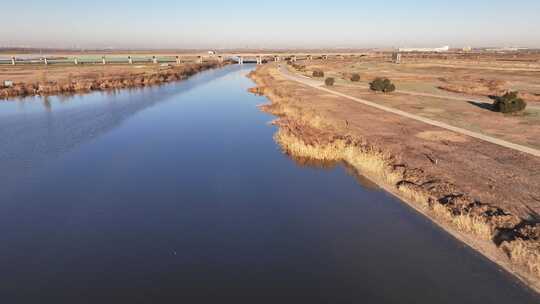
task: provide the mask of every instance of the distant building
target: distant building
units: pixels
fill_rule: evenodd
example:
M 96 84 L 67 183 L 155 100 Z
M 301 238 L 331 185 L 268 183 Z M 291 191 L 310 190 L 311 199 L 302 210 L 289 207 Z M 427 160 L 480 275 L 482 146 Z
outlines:
M 472 47 L 470 46 L 466 46 L 465 48 L 464 46 L 462 50 L 465 52 L 471 52 L 472 51 Z
M 445 47 L 435 48 L 399 48 L 398 51 L 401 52 L 420 52 L 424 53 L 431 52 L 448 52 L 450 48 L 449 46 L 443 46 Z

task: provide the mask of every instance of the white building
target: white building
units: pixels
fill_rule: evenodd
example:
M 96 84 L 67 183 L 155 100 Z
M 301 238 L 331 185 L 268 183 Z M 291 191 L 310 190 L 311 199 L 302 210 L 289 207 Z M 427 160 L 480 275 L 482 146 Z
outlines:
M 448 52 L 450 48 L 449 46 L 443 46 L 445 47 L 435 48 L 399 48 L 398 51 L 401 52 Z

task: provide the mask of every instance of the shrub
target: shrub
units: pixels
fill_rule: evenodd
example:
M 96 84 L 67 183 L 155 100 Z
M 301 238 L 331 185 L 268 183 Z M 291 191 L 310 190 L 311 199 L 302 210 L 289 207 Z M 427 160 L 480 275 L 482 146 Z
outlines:
M 518 92 L 508 92 L 502 96 L 495 96 L 494 98 L 493 109 L 498 112 L 507 113 L 513 113 L 522 111 L 526 108 L 527 104 L 523 99 L 518 97 Z
M 305 71 L 306 67 L 304 65 L 296 64 L 292 64 L 293 67 L 297 70 L 302 72 Z
M 331 77 L 329 77 L 325 79 L 325 85 L 328 86 L 333 86 L 335 82 L 335 79 Z
M 377 78 L 372 82 L 370 84 L 370 88 L 371 90 L 380 92 L 389 93 L 395 91 L 396 87 L 395 86 L 389 79 L 385 78 Z
M 317 70 L 313 71 L 313 77 L 324 77 L 324 72 L 321 70 Z
M 356 82 L 360 81 L 360 75 L 357 73 L 353 73 L 355 74 L 352 74 L 350 79 L 352 82 Z

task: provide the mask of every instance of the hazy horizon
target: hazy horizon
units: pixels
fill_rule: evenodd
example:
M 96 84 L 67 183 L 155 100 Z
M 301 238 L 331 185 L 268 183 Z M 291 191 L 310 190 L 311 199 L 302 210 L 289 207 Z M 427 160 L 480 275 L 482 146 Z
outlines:
M 509 46 L 540 47 L 540 38 L 537 30 L 540 26 L 540 21 L 536 16 L 540 8 L 540 1 L 520 0 L 510 2 L 497 0 L 491 1 L 481 0 L 474 3 L 458 0 L 449 3 L 442 1 L 400 1 L 390 0 L 380 3 L 369 1 L 294 1 L 253 2 L 242 0 L 233 0 L 226 3 L 179 3 L 169 0 L 160 0 L 147 3 L 133 2 L 122 0 L 111 3 L 102 0 L 81 4 L 65 0 L 52 0 L 44 3 L 33 0 L 22 3 L 8 2 L 2 6 L 6 13 L 0 24 L 0 47 L 87 48 L 146 49 L 262 48 L 353 48 L 450 46 L 497 47 Z

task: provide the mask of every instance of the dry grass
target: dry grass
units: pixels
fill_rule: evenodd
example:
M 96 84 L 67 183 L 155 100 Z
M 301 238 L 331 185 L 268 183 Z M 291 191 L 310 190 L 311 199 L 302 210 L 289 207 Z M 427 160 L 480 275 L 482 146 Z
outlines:
M 501 246 L 505 251 L 513 262 L 524 266 L 532 273 L 540 277 L 540 241 L 538 240 L 531 241 L 519 240 L 515 240 L 511 242 L 506 242 Z
M 435 200 L 425 189 L 410 182 L 404 182 L 403 177 L 400 173 L 392 169 L 388 161 L 391 156 L 371 147 L 359 147 L 350 143 L 345 140 L 336 140 L 323 145 L 313 145 L 307 144 L 300 138 L 281 128 L 274 137 L 286 153 L 296 156 L 310 158 L 327 161 L 343 161 L 362 174 L 374 177 L 378 180 L 394 187 L 405 197 L 420 205 L 424 209 L 428 209 L 437 215 L 450 223 L 460 231 L 473 234 L 487 240 L 493 237 L 494 228 L 484 217 L 466 213 L 455 215 L 452 209 Z
M 493 235 L 493 230 L 490 224 L 486 222 L 483 218 L 472 215 L 463 214 L 452 217 L 452 221 L 459 231 L 475 234 L 473 235 L 479 236 L 487 240 L 492 239 Z
M 503 93 L 510 88 L 505 81 L 497 80 L 492 80 L 480 79 L 475 82 L 451 83 L 446 83 L 438 88 L 452 92 L 469 94 L 474 95 L 499 95 Z
M 26 77 L 27 81 L 19 82 L 14 83 L 13 87 L 0 87 L 0 99 L 5 99 L 19 96 L 38 95 L 71 94 L 77 92 L 87 92 L 97 90 L 101 90 L 118 89 L 153 85 L 180 80 L 184 79 L 201 71 L 220 66 L 218 63 L 212 62 L 213 63 L 193 64 L 185 64 L 178 66 L 173 66 L 162 68 L 160 66 L 148 67 L 143 71 L 130 67 L 103 66 L 101 72 L 97 67 L 83 68 L 75 68 L 71 66 L 65 67 L 55 67 L 50 70 L 39 70 L 31 72 Z M 5 77 L 14 71 L 9 70 L 0 76 Z M 77 74 L 73 74 L 76 70 Z
M 396 176 L 389 168 L 388 162 L 386 160 L 390 157 L 382 152 L 367 146 L 352 145 L 349 141 L 341 139 L 335 140 L 323 145 L 313 145 L 307 144 L 301 139 L 281 128 L 275 135 L 275 139 L 287 153 L 297 156 L 306 157 L 327 161 L 344 161 L 359 172 L 365 175 L 375 176 L 379 179 L 382 179 L 387 182 L 392 182 L 396 180 Z M 319 119 L 311 126 L 316 127 L 322 124 Z

